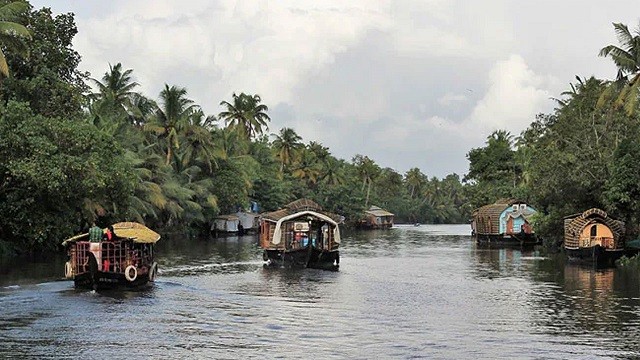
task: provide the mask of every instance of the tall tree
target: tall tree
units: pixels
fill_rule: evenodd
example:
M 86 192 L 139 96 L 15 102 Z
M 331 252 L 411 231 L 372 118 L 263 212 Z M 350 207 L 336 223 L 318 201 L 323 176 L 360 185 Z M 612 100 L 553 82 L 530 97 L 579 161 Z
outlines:
M 267 113 L 268 107 L 261 103 L 261 99 L 259 95 L 250 95 L 243 93 L 237 96 L 234 92 L 232 102 L 223 101 L 219 104 L 223 106 L 227 109 L 220 113 L 218 117 L 222 120 L 226 122 L 227 126 L 232 126 L 238 129 L 245 135 L 247 139 L 251 139 L 263 133 L 263 131 L 268 130 L 268 125 L 270 118 Z
M 637 109 L 640 86 L 640 25 L 632 35 L 627 26 L 621 23 L 613 23 L 617 38 L 621 46 L 609 45 L 601 49 L 599 55 L 605 57 L 610 57 L 614 62 L 618 69 L 616 80 L 612 85 L 606 89 L 601 98 L 599 105 L 602 105 L 603 101 L 611 98 L 613 94 L 617 94 L 617 98 L 615 101 L 615 106 L 623 106 L 628 115 L 634 114 Z
M 84 96 L 90 90 L 85 81 L 89 75 L 79 71 L 80 55 L 72 48 L 72 43 L 77 31 L 73 14 L 61 14 L 54 16 L 48 7 L 26 13 L 21 23 L 25 24 L 32 35 L 32 40 L 25 43 L 29 51 L 29 58 L 27 59 L 7 51 L 5 54 L 12 76 L 2 81 L 2 95 L 5 100 L 14 100 L 22 102 L 28 102 L 35 113 L 50 117 L 83 119 L 85 114 L 83 110 L 86 100 Z
M 291 128 L 285 128 L 287 127 L 281 129 L 279 135 L 274 135 L 273 148 L 277 158 L 279 158 L 281 163 L 280 172 L 283 173 L 285 166 L 291 165 L 294 161 L 298 153 L 304 146 L 302 142 L 302 138 Z
M 189 119 L 199 108 L 191 99 L 186 98 L 187 89 L 175 86 L 170 87 L 166 83 L 164 88 L 160 94 L 160 106 L 157 111 L 151 122 L 145 125 L 145 129 L 155 132 L 160 138 L 164 139 L 166 150 L 166 157 L 165 164 L 169 165 L 172 160 L 174 151 L 180 147 L 179 132 L 183 130 L 189 123 Z

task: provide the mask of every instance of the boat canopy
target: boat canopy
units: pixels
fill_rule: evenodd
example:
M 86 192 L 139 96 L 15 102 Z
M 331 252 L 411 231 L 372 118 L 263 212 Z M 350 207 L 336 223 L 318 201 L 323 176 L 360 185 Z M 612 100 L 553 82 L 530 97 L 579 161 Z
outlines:
M 112 225 L 116 236 L 122 238 L 129 239 L 136 243 L 154 244 L 160 239 L 160 235 L 142 224 L 134 222 L 120 222 Z M 62 243 L 63 247 L 72 242 L 84 240 L 89 238 L 89 233 L 83 233 L 72 237 L 63 241 Z
M 338 223 L 330 217 L 324 214 L 319 213 L 314 211 L 303 211 L 295 213 L 280 218 L 277 222 L 272 240 L 272 244 L 279 244 L 281 239 L 281 226 L 283 222 L 297 218 L 306 215 L 310 215 L 321 219 L 334 226 L 333 233 L 334 237 L 334 241 L 339 244 L 340 242 L 340 235 Z

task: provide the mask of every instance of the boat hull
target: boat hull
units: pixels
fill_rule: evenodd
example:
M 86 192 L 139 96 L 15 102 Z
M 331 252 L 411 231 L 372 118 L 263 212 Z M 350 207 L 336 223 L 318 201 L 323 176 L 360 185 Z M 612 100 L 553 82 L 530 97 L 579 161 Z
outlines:
M 148 274 L 140 274 L 132 281 L 127 280 L 123 273 L 104 272 L 99 271 L 94 274 L 88 273 L 79 274 L 74 277 L 74 284 L 76 288 L 80 288 L 98 290 L 125 288 L 136 288 L 146 286 L 150 281 Z
M 482 246 L 513 247 L 531 247 L 537 245 L 541 243 L 539 238 L 534 234 L 520 234 L 506 235 L 498 234 L 500 235 L 488 234 L 474 234 L 475 239 L 478 244 Z
M 597 246 L 578 248 L 569 248 L 565 247 L 565 252 L 569 260 L 573 262 L 592 263 L 598 266 L 615 266 L 615 261 L 627 253 L 624 249 L 607 249 L 598 245 Z
M 330 251 L 326 251 L 313 248 L 305 248 L 303 249 L 286 251 L 276 250 L 265 250 L 263 254 L 264 260 L 268 262 L 268 265 L 277 266 L 308 268 L 331 269 L 338 269 L 340 259 L 338 250 Z

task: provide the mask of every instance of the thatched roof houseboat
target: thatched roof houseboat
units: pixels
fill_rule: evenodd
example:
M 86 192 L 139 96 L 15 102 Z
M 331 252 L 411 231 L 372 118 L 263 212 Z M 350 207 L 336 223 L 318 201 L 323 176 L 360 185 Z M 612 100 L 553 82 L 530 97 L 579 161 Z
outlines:
M 599 265 L 614 265 L 615 260 L 625 254 L 624 243 L 625 226 L 624 222 L 609 217 L 605 211 L 596 208 L 592 208 L 581 213 L 575 214 L 564 218 L 564 239 L 563 246 L 566 253 L 570 260 L 576 260 L 594 262 Z
M 160 239 L 160 235 L 142 224 L 131 222 L 122 222 L 111 225 L 103 230 L 98 229 L 98 238 L 91 238 L 89 233 L 80 234 L 66 240 L 61 244 L 67 248 L 69 259 L 65 264 L 65 277 L 73 279 L 76 287 L 95 289 L 115 288 L 120 286 L 127 287 L 138 287 L 156 279 L 158 267 L 154 259 L 154 245 Z M 108 237 L 101 238 L 100 233 L 105 234 L 111 233 Z
M 530 222 L 531 218 L 537 211 L 532 207 L 523 201 L 512 199 L 502 199 L 493 204 L 483 206 L 474 211 L 471 224 L 472 232 L 478 243 L 487 244 L 515 245 L 519 246 L 536 244 L 540 241 L 535 234 Z
M 282 265 L 297 265 L 305 267 L 337 267 L 339 263 L 339 256 L 340 234 L 339 224 L 342 220 L 341 216 L 324 211 L 320 205 L 308 199 L 299 199 L 276 211 L 262 214 L 260 233 L 260 246 L 264 249 L 263 258 L 271 264 Z
M 383 209 L 377 206 L 372 206 L 364 212 L 364 218 L 358 223 L 358 227 L 364 229 L 388 229 L 392 227 L 394 223 L 394 214 Z

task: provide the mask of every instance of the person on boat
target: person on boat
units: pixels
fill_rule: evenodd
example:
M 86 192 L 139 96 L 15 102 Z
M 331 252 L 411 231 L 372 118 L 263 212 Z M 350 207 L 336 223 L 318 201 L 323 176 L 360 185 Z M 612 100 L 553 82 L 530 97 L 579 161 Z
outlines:
M 105 232 L 104 233 L 103 240 L 110 241 L 115 241 L 116 239 L 116 237 L 113 226 L 111 226 L 111 225 L 107 227 Z
M 239 222 L 238 227 L 238 234 L 239 236 L 243 236 L 244 234 L 244 228 L 241 222 L 240 224 Z
M 102 241 L 103 233 L 103 232 L 102 228 L 98 227 L 95 222 L 92 222 L 92 226 L 89 230 L 89 241 L 94 243 L 98 243 Z

